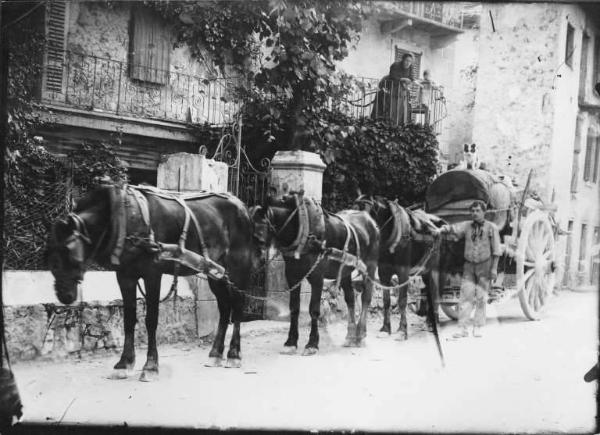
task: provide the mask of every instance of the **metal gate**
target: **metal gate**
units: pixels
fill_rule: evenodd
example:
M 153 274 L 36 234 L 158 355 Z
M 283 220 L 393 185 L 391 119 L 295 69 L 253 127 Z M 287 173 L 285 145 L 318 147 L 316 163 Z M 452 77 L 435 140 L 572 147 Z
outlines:
M 250 161 L 244 147 L 242 145 L 242 118 L 240 114 L 224 133 L 212 158 L 217 161 L 225 162 L 228 166 L 228 191 L 238 197 L 249 207 L 263 203 L 268 191 L 270 179 L 270 160 L 265 158 L 260 161 L 258 169 Z M 244 310 L 244 320 L 255 320 L 264 318 L 265 310 L 265 301 L 250 296 L 264 297 L 266 293 L 265 289 L 266 277 L 265 259 L 263 255 L 258 269 L 253 271 L 251 275 L 250 285 L 247 291 L 250 297 L 245 297 Z

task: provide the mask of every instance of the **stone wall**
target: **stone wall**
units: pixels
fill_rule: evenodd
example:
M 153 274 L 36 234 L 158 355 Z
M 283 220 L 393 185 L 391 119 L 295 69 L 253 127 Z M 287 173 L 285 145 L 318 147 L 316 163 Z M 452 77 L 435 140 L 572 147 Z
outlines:
M 557 65 L 558 35 L 560 24 L 559 5 L 546 4 L 491 4 L 484 7 L 491 12 L 494 22 L 493 29 L 489 17 L 481 20 L 479 48 L 479 60 L 473 126 L 473 141 L 479 145 L 480 157 L 491 170 L 507 173 L 516 181 L 523 184 L 530 169 L 535 169 L 537 178 L 534 182 L 542 194 L 548 194 L 546 180 L 551 160 L 551 145 L 554 126 L 555 94 L 553 90 Z M 512 166 L 507 167 L 508 156 L 512 156 Z
M 442 155 L 446 157 L 449 163 L 456 163 L 462 160 L 463 144 L 472 142 L 475 96 L 477 88 L 477 77 L 479 42 L 479 29 L 469 29 L 459 36 L 450 51 L 450 47 L 444 49 L 442 55 L 447 56 L 454 55 L 453 67 L 447 76 L 452 80 L 445 90 L 447 116 L 443 121 L 442 133 L 439 139 Z
M 109 6 L 103 2 L 79 1 L 69 2 L 67 48 L 70 53 L 67 62 L 69 70 L 66 75 L 66 98 L 69 104 L 123 114 L 188 122 L 208 122 L 216 124 L 228 121 L 237 106 L 222 99 L 228 96 L 231 86 L 219 75 L 206 54 L 201 62 L 192 57 L 189 48 L 185 45 L 175 48 L 170 44 L 168 75 L 164 73 L 165 83 L 159 84 L 130 79 L 129 57 L 131 9 L 133 2 L 114 2 Z M 165 30 L 171 34 L 171 43 L 176 42 L 169 23 L 165 23 Z M 53 99 L 60 98 L 54 95 Z
M 5 305 L 6 329 L 9 351 L 17 359 L 32 359 L 40 356 L 59 357 L 82 351 L 96 351 L 104 349 L 121 349 L 123 342 L 123 311 L 121 298 L 114 272 L 87 272 L 81 288 L 80 304 L 68 307 L 58 303 L 53 290 L 53 279 L 50 272 L 24 271 L 6 271 L 3 277 L 3 301 Z M 197 340 L 214 332 L 218 319 L 217 303 L 209 288 L 206 279 L 197 276 L 179 278 L 177 297 L 175 303 L 172 296 L 160 305 L 157 339 L 160 343 L 168 343 Z M 145 304 L 142 295 L 138 293 L 136 337 L 136 343 L 145 344 L 147 339 L 144 320 L 145 316 Z M 161 287 L 161 300 L 168 296 L 172 281 L 171 277 L 163 279 Z

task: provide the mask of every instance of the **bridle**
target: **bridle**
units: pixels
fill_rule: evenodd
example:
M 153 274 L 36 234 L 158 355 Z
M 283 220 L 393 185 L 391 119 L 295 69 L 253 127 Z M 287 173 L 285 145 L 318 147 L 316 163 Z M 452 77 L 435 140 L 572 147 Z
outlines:
M 376 198 L 371 197 L 372 199 L 363 195 L 354 201 L 357 204 L 363 204 L 368 206 L 372 209 L 377 213 L 384 208 L 383 204 L 375 199 Z M 390 217 L 381 225 L 380 230 L 381 230 L 392 221 L 394 216 L 390 212 Z
M 278 231 L 274 225 L 273 225 L 272 221 L 274 217 L 272 208 L 269 205 L 265 214 L 265 219 L 270 230 L 274 235 L 277 238 L 283 231 L 291 221 L 294 216 L 298 213 L 298 207 L 296 207 L 292 213 L 288 217 Z
M 68 218 L 74 222 L 75 226 L 75 230 L 66 238 L 64 245 L 68 250 L 70 259 L 75 261 L 84 263 L 86 258 L 79 258 L 77 253 L 72 253 L 76 248 L 76 243 L 81 243 L 89 246 L 93 245 L 85 222 L 77 213 L 69 213 Z M 97 242 L 96 245 L 88 259 L 88 261 L 96 256 L 103 241 L 107 233 L 107 229 L 105 228 Z

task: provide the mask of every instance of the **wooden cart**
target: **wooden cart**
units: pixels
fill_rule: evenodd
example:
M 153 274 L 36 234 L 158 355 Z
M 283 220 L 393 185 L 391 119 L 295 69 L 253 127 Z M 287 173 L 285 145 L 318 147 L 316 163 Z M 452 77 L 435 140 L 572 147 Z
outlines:
M 483 200 L 488 206 L 487 219 L 496 223 L 500 231 L 502 246 L 502 253 L 498 267 L 498 279 L 491 285 L 489 303 L 499 303 L 518 296 L 524 315 L 531 320 L 539 319 L 556 283 L 556 228 L 552 214 L 553 210 L 538 201 L 528 199 L 528 190 L 531 177 L 531 172 L 526 185 L 520 192 L 513 188 L 509 180 L 497 179 L 487 172 L 479 170 L 453 170 L 440 175 L 429 188 L 427 194 L 426 211 L 453 223 L 469 220 L 469 205 L 476 199 Z M 458 319 L 458 304 L 462 274 L 464 242 L 445 239 L 442 244 L 442 263 L 440 267 L 443 285 L 440 291 L 440 304 L 444 313 L 452 319 Z

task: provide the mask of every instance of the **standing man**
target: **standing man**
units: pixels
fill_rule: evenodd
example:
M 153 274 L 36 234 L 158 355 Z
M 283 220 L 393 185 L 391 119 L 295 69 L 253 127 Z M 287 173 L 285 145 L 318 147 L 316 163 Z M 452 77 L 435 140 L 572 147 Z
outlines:
M 500 241 L 499 232 L 495 224 L 484 219 L 486 207 L 484 202 L 478 200 L 473 202 L 469 208 L 473 221 L 452 225 L 446 225 L 440 228 L 439 232 L 453 234 L 459 239 L 465 239 L 465 249 L 464 254 L 465 260 L 459 302 L 459 331 L 452 336 L 456 339 L 469 336 L 468 327 L 471 313 L 475 308 L 473 336 L 478 337 L 482 336 L 481 328 L 485 325 L 486 317 L 486 307 L 490 283 L 497 279 L 497 269 L 500 253 Z

